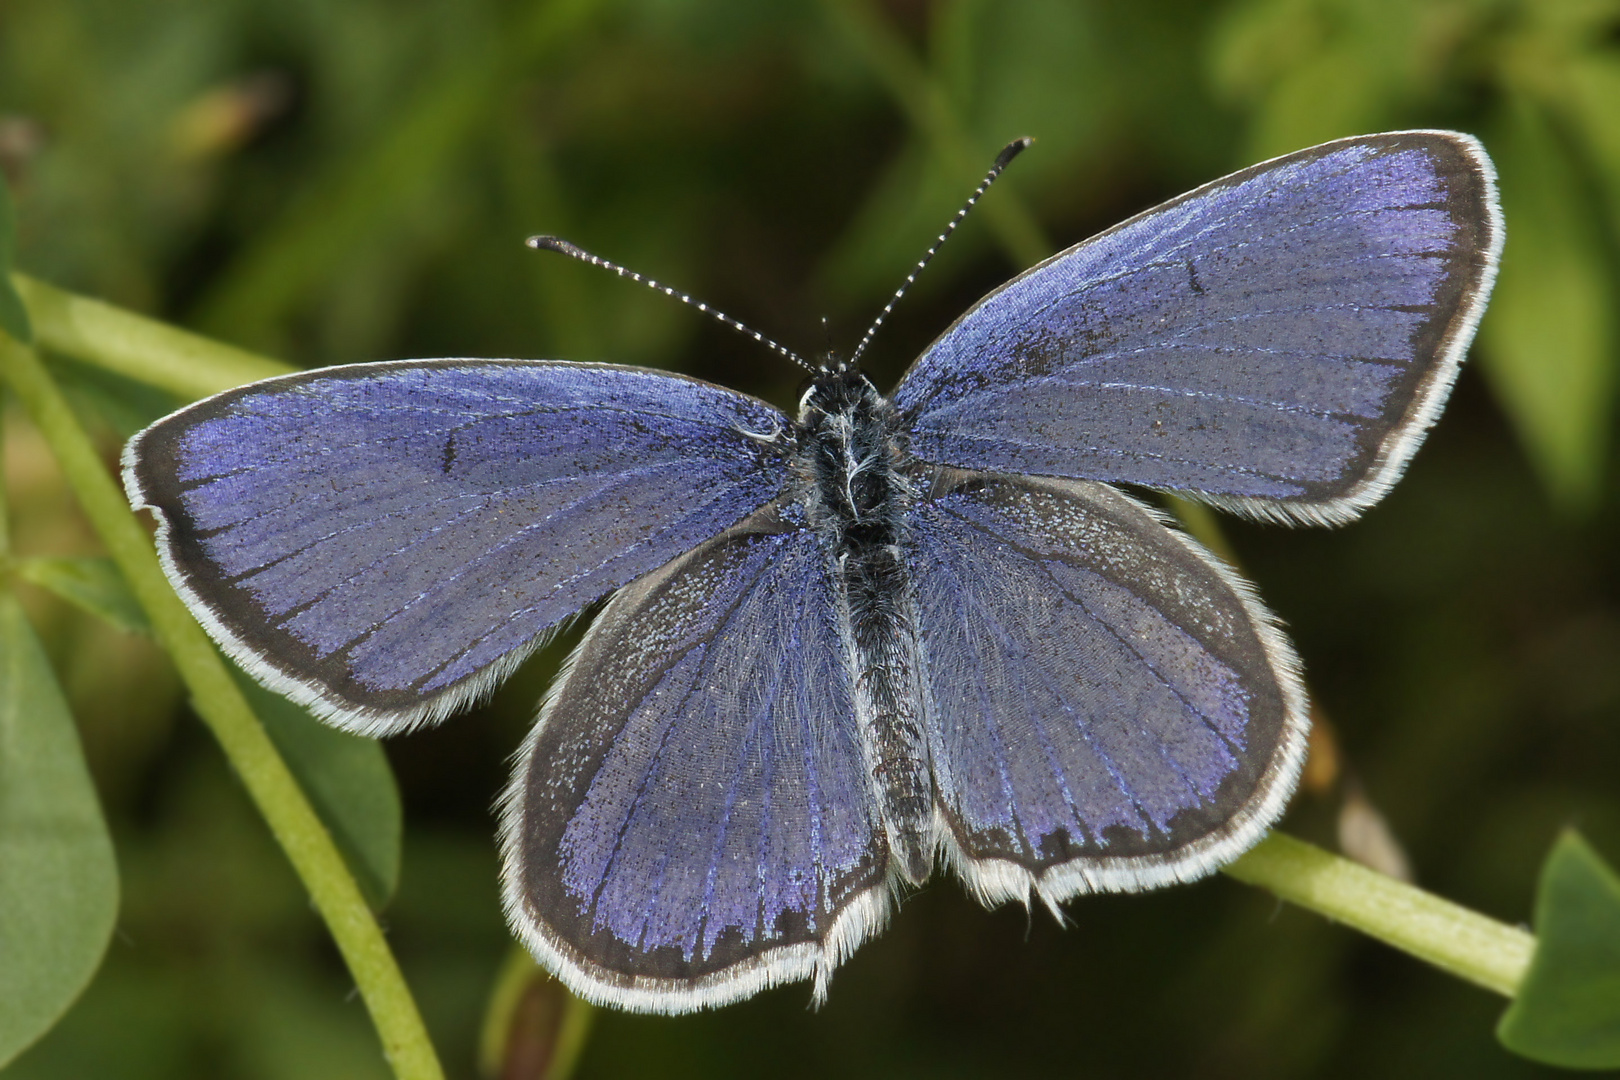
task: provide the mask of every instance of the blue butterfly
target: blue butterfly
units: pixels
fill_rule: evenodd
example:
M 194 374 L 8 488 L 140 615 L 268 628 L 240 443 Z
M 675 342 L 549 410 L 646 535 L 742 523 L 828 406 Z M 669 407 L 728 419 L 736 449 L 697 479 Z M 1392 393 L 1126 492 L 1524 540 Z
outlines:
M 1251 847 L 1283 811 L 1304 757 L 1308 715 L 1294 652 L 1248 584 L 1114 482 L 1175 491 L 1251 517 L 1315 525 L 1350 521 L 1393 485 L 1442 407 L 1490 291 L 1503 235 L 1491 163 L 1471 136 L 1417 130 L 1339 140 L 1247 168 L 1141 214 L 1024 272 L 970 308 L 925 351 L 887 399 L 849 362 L 816 368 L 794 418 L 755 398 L 679 375 L 607 364 L 469 359 L 394 361 L 312 371 L 237 388 L 176 412 L 131 439 L 123 466 L 131 503 L 154 510 L 168 577 L 223 649 L 265 683 L 344 729 L 380 737 L 437 722 L 488 692 L 574 614 L 610 597 L 548 694 L 503 801 L 504 899 L 512 925 L 534 954 L 580 996 L 627 1009 L 677 1013 L 737 1000 L 774 984 L 811 978 L 820 1001 L 834 967 L 885 924 L 897 890 L 922 883 L 941 859 L 981 901 L 1057 904 L 1089 891 L 1144 889 L 1198 878 Z

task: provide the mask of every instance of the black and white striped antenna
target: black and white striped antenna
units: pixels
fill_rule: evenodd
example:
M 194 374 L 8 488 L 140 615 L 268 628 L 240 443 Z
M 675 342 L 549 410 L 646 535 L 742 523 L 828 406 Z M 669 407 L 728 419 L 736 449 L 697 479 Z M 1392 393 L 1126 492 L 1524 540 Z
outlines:
M 554 251 L 613 272 L 623 277 L 661 292 L 710 316 L 730 328 L 746 335 L 813 374 L 819 370 L 794 352 L 739 321 L 688 294 L 586 251 L 567 241 L 551 235 L 537 235 L 527 238 L 526 244 L 533 249 Z M 944 243 L 1010 162 L 1033 142 L 1033 138 L 1025 137 L 1011 142 L 1000 152 L 985 177 L 918 262 L 867 330 L 848 360 L 838 365 L 841 370 L 853 366 L 866 349 L 891 312 Z
M 1010 162 L 1033 143 L 1033 137 L 1022 137 L 1007 144 L 997 156 L 992 166 L 978 186 L 925 253 L 870 326 L 847 361 L 848 366 L 854 366 L 886 319 L 926 266 L 975 205 Z
M 730 316 L 689 295 L 618 264 L 590 253 L 567 241 L 548 235 L 537 235 L 527 239 L 526 244 L 533 249 L 554 251 L 612 271 L 620 276 L 657 290 L 710 316 L 730 328 L 748 336 L 814 374 L 818 370 L 794 352 Z

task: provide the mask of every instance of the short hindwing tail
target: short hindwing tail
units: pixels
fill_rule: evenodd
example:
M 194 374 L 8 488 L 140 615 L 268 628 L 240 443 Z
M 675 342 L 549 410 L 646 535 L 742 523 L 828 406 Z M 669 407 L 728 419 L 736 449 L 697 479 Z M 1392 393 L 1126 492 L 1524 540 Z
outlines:
M 1494 280 L 1503 234 L 1492 165 L 1476 139 L 1453 132 L 1412 130 L 1339 140 L 1256 165 L 1165 203 L 1049 259 L 982 299 L 927 349 L 899 385 L 894 399 L 909 423 L 912 450 L 923 460 L 958 468 L 1124 482 L 1182 491 L 1249 516 L 1318 524 L 1347 521 L 1381 498 L 1402 472 L 1448 396 Z
M 833 968 L 887 919 L 888 850 L 861 766 L 849 659 L 839 625 L 831 563 L 815 531 L 784 525 L 772 508 L 624 589 L 608 604 L 545 705 L 503 803 L 504 894 L 509 919 L 529 948 L 575 992 L 592 1001 L 640 1011 L 678 1013 L 723 1004 L 776 984 L 810 978 L 822 996 Z
M 228 391 L 172 415 L 133 437 L 125 451 L 124 480 L 132 503 L 157 513 L 159 552 L 172 583 L 218 642 L 256 677 L 341 727 L 378 736 L 440 719 L 492 687 L 559 624 L 594 600 L 722 531 L 777 496 L 785 479 L 785 442 L 760 433 L 782 434 L 787 418 L 763 402 L 695 380 L 633 368 L 540 361 L 437 360 L 368 364 L 282 377 Z
M 1281 813 L 1303 762 L 1307 717 L 1294 654 L 1247 586 L 1205 550 L 1136 501 L 1101 483 L 948 473 L 920 510 L 914 557 L 931 707 L 931 750 L 948 854 L 973 891 L 988 903 L 1039 896 L 1050 904 L 1087 891 L 1141 889 L 1200 877 L 1252 846 Z

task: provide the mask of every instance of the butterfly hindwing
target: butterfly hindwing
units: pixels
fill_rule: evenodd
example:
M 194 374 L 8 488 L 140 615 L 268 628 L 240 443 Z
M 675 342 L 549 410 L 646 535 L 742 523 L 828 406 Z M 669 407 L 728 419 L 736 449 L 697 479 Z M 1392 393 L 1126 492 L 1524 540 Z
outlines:
M 621 1007 L 677 1013 L 732 1000 L 780 982 L 813 977 L 822 993 L 833 966 L 881 923 L 887 912 L 887 845 L 864 778 L 854 716 L 851 663 L 828 556 L 816 532 L 777 520 L 774 507 L 619 592 L 604 609 L 543 709 L 506 796 L 503 831 L 505 895 L 509 917 L 529 945 L 577 994 Z
M 176 413 L 138 435 L 125 451 L 125 480 L 133 502 L 160 515 L 160 549 L 172 579 L 227 650 L 258 677 L 343 727 L 379 735 L 441 717 L 496 682 L 546 632 L 590 602 L 726 529 L 777 495 L 783 451 L 767 439 L 787 418 L 761 401 L 695 380 L 631 368 L 550 361 L 396 361 L 303 373 L 228 391 Z
M 1049 903 L 1095 889 L 1135 889 L 1198 877 L 1251 845 L 1282 810 L 1303 759 L 1306 718 L 1293 653 L 1247 588 L 1198 545 L 1118 490 L 1098 483 L 949 473 L 918 508 L 912 544 L 919 618 L 931 697 L 930 745 L 939 807 L 953 861 L 970 886 L 987 900 L 1028 899 L 1032 885 Z
M 1343 139 L 1253 166 L 1148 211 L 1028 270 L 971 308 L 922 355 L 896 390 L 895 402 L 909 420 L 912 451 L 925 460 L 961 468 L 1117 481 L 1192 492 L 1234 510 L 1284 520 L 1337 523 L 1355 516 L 1392 485 L 1443 404 L 1490 290 L 1502 233 L 1491 164 L 1475 139 L 1458 133 L 1415 131 Z

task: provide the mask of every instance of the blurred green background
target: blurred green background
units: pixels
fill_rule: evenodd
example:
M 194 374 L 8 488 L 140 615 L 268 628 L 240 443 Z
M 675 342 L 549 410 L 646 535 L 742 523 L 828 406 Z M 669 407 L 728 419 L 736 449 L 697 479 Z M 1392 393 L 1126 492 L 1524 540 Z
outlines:
M 1447 127 L 1478 133 L 1499 164 L 1509 237 L 1499 287 L 1449 408 L 1400 487 L 1361 522 L 1336 532 L 1228 524 L 1237 555 L 1293 633 L 1339 752 L 1297 799 L 1285 828 L 1332 847 L 1348 793 L 1379 809 L 1423 886 L 1511 923 L 1528 919 L 1536 871 L 1560 826 L 1577 824 L 1612 861 L 1620 852 L 1620 525 L 1613 410 L 1620 284 L 1620 3 L 1594 0 L 1092 0 L 793 0 L 0 0 L 0 161 L 17 205 L 20 267 L 37 277 L 302 365 L 420 356 L 527 356 L 640 363 L 689 372 L 790 406 L 801 376 L 750 342 L 612 275 L 522 247 L 525 235 L 549 231 L 694 293 L 803 353 L 850 345 L 1007 139 L 1038 138 L 928 271 L 868 355 L 883 386 L 972 300 L 1032 260 L 1230 169 L 1333 137 L 1391 128 Z M 889 931 L 841 968 L 821 1012 L 796 985 L 705 1016 L 671 1019 L 597 1013 L 578 1076 L 1510 1077 L 1549 1072 L 1505 1053 L 1491 1036 L 1503 1000 L 1219 876 L 1191 888 L 1072 902 L 1064 929 L 1041 912 L 983 911 L 943 878 L 907 901 Z M 70 699 L 116 843 L 124 899 L 105 967 L 62 1024 L 3 1074 L 15 1078 L 384 1076 L 364 1008 L 301 889 L 154 648 L 33 590 L 25 597 Z M 451 1075 L 473 1076 L 478 1027 L 509 940 L 498 908 L 492 804 L 565 641 L 531 663 L 486 709 L 387 745 L 405 807 L 402 873 L 382 917 Z M 36 433 L 8 414 L 4 460 L 19 554 L 95 554 L 97 548 Z M 60 363 L 110 462 L 124 436 L 177 404 L 156 392 Z

